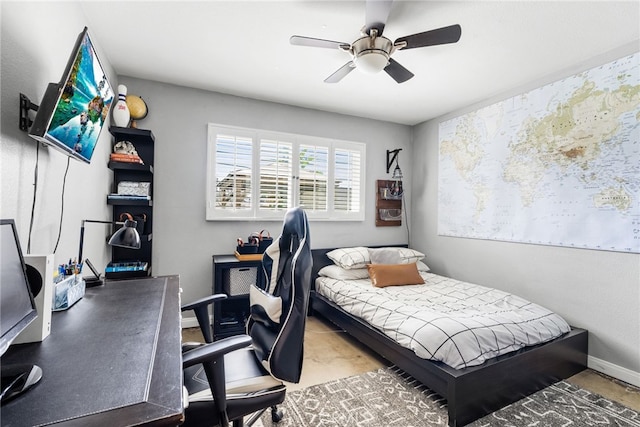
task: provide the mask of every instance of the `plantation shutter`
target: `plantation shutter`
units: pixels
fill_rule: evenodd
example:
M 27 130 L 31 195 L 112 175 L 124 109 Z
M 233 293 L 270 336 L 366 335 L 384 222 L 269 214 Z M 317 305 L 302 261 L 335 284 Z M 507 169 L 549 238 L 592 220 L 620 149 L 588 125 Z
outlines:
M 365 177 L 364 165 L 367 146 L 362 143 L 260 130 L 209 124 L 208 131 L 206 205 L 206 219 L 250 221 L 260 219 L 281 220 L 283 212 L 294 206 L 301 206 L 306 210 L 311 220 L 361 221 L 365 218 L 363 189 Z
M 353 150 L 341 148 L 336 148 L 335 152 L 334 161 L 335 174 L 334 179 L 334 188 L 333 207 L 335 211 L 347 213 L 355 213 L 361 211 L 361 199 L 362 195 L 361 180 L 361 152 L 357 150 Z
M 286 210 L 293 205 L 293 191 L 292 174 L 293 148 L 290 142 L 263 139 L 260 143 L 260 148 L 259 161 L 260 165 L 259 186 L 259 209 L 264 211 L 281 212 Z
M 242 137 L 234 135 L 218 134 L 215 141 L 215 205 L 216 209 L 228 211 L 248 210 L 252 209 L 252 138 Z
M 298 193 L 299 202 L 302 207 L 310 213 L 317 212 L 327 213 L 328 209 L 327 186 L 329 171 L 329 148 L 324 146 L 301 144 L 299 148 Z

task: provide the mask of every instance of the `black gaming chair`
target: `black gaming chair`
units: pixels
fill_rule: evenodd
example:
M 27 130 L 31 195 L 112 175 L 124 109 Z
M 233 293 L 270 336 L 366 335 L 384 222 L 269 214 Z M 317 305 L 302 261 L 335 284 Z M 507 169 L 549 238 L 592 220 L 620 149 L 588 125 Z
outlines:
M 199 323 L 208 344 L 183 344 L 183 366 L 185 370 L 185 383 L 189 396 L 189 405 L 185 410 L 185 425 L 210 426 L 220 425 L 227 427 L 232 420 L 234 427 L 243 427 L 244 416 L 255 413 L 246 423 L 251 426 L 267 408 L 271 407 L 273 421 L 279 421 L 283 415 L 275 407 L 285 399 L 286 388 L 282 381 L 299 382 L 302 366 L 304 333 L 310 289 L 310 278 L 312 263 L 309 238 L 308 220 L 304 211 L 299 208 L 292 208 L 286 213 L 281 236 L 267 249 L 263 257 L 261 273 L 265 275 L 264 288 L 253 285 L 250 291 L 251 314 L 247 324 L 247 335 L 235 336 L 212 342 L 207 307 L 224 296 L 214 295 L 185 306 L 183 310 L 192 309 L 196 311 Z

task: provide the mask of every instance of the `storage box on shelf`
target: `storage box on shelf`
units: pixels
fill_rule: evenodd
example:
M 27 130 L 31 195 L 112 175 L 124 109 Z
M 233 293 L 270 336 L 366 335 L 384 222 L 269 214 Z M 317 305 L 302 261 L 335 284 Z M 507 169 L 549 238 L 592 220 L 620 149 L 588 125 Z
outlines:
M 117 247 L 112 247 L 112 262 L 106 267 L 105 278 L 119 279 L 151 275 L 152 243 L 153 217 L 153 194 L 154 148 L 155 137 L 150 130 L 134 128 L 127 128 L 112 126 L 108 129 L 113 136 L 113 146 L 122 141 L 129 141 L 135 148 L 138 156 L 112 156 L 107 166 L 114 171 L 114 179 L 113 192 L 107 196 L 107 203 L 112 206 L 114 221 L 121 221 L 129 214 L 137 221 L 145 223 L 137 227 L 141 238 L 141 249 L 132 249 Z

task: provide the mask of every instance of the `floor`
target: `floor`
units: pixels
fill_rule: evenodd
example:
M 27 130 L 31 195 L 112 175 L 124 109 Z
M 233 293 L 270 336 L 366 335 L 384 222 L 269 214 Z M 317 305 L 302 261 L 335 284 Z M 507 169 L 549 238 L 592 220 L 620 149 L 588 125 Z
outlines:
M 370 351 L 334 325 L 319 317 L 309 317 L 306 324 L 303 370 L 300 383 L 288 385 L 288 390 L 291 391 L 341 378 L 352 376 L 387 366 L 388 362 Z M 590 369 L 588 369 L 566 380 L 569 382 L 640 412 L 640 389 L 606 376 Z M 202 336 L 197 328 L 183 329 L 183 339 L 189 341 L 202 341 Z

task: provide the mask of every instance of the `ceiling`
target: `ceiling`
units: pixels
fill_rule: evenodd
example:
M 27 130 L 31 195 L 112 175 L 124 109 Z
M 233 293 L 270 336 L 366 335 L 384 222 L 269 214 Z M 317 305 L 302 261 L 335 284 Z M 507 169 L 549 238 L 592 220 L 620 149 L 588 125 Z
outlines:
M 416 75 L 410 80 L 399 85 L 385 73 L 367 75 L 355 70 L 337 84 L 327 84 L 322 81 L 349 60 L 349 55 L 343 51 L 290 45 L 289 36 L 300 35 L 350 43 L 359 37 L 365 14 L 365 1 L 162 1 L 84 2 L 80 5 L 87 17 L 89 30 L 100 49 L 118 74 L 303 107 L 411 125 L 442 115 L 566 70 L 591 58 L 640 39 L 640 2 L 584 1 L 395 1 L 383 34 L 393 41 L 399 37 L 458 23 L 463 28 L 459 43 L 394 52 L 393 58 Z

